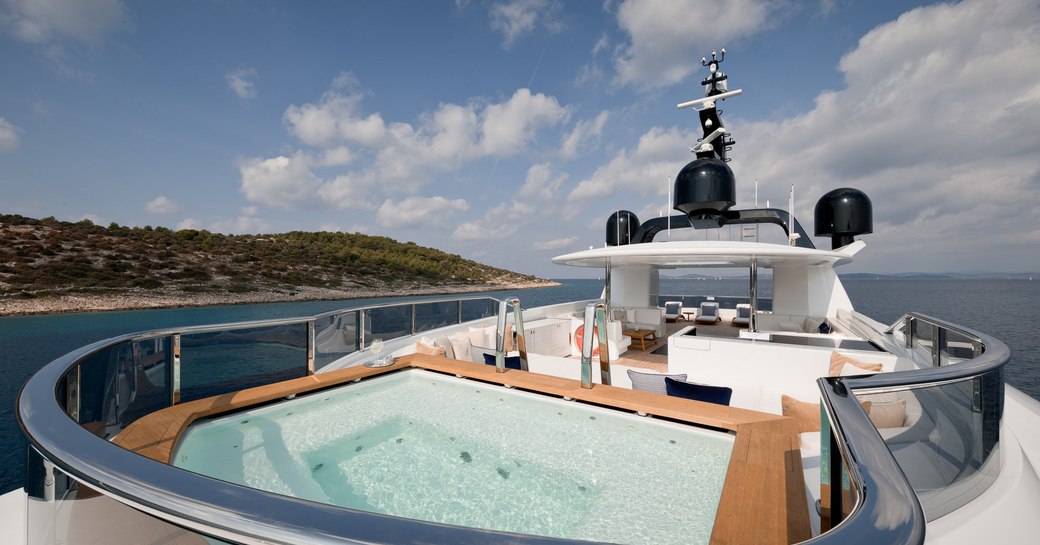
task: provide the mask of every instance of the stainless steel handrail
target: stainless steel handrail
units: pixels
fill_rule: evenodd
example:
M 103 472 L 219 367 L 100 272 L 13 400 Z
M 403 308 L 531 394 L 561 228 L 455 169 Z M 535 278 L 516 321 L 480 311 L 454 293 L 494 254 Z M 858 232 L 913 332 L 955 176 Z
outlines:
M 1010 360 L 1010 351 L 1007 345 L 993 337 L 963 326 L 956 326 L 926 315 L 917 313 L 909 313 L 904 316 L 919 319 L 971 338 L 981 344 L 983 350 L 981 354 L 971 359 L 952 365 L 905 371 L 899 371 L 872 375 L 867 377 L 847 378 L 846 382 L 849 387 L 855 389 L 893 388 L 899 386 L 911 386 L 925 384 L 950 382 L 969 378 L 999 369 Z
M 581 387 L 585 389 L 593 388 L 592 373 L 593 337 L 595 334 L 599 347 L 600 373 L 600 384 L 611 385 L 610 378 L 607 330 L 606 323 L 606 303 L 602 301 L 586 303 L 583 326 L 584 335 L 581 350 Z
M 355 307 L 346 307 L 317 314 L 310 317 L 316 320 L 344 313 L 381 308 L 409 305 L 449 302 L 457 302 L 488 300 L 498 303 L 502 300 L 497 298 L 488 296 L 467 296 L 463 297 L 439 297 L 419 300 L 403 301 L 366 305 Z
M 1010 349 L 999 340 L 968 328 L 959 327 L 922 314 L 912 313 L 904 316 L 922 320 L 973 338 L 984 347 L 984 351 L 974 358 L 954 365 L 885 373 L 859 377 L 828 377 L 817 380 L 832 429 L 832 446 L 838 449 L 849 473 L 850 480 L 860 491 L 858 503 L 837 527 L 813 539 L 811 543 L 873 544 L 880 543 L 918 545 L 923 542 L 926 519 L 917 496 L 898 463 L 852 392 L 856 390 L 874 390 L 907 387 L 928 384 L 939 384 L 968 379 L 998 370 L 1010 361 Z M 831 486 L 841 486 L 841 475 L 831 472 Z M 887 331 L 893 331 L 897 324 Z
M 459 527 L 371 513 L 303 500 L 220 481 L 149 459 L 95 436 L 69 417 L 58 402 L 58 388 L 67 373 L 92 355 L 125 342 L 168 336 L 310 322 L 316 317 L 305 317 L 154 330 L 117 336 L 82 347 L 56 359 L 37 372 L 23 386 L 18 397 L 18 422 L 31 447 L 57 468 L 77 481 L 129 506 L 190 530 L 234 542 L 259 545 L 352 544 L 471 544 L 576 545 L 588 542 Z
M 462 316 L 462 303 L 469 301 L 490 301 L 497 305 L 501 300 L 488 296 L 472 296 L 468 297 L 441 297 L 424 299 L 417 301 L 401 301 L 338 309 L 317 314 L 310 318 L 315 321 L 335 316 L 357 312 L 360 317 L 357 342 L 359 350 L 363 350 L 367 347 L 366 338 L 366 318 L 368 311 L 379 309 L 407 306 L 412 306 L 410 334 L 417 333 L 415 325 L 415 305 L 451 302 L 457 303 L 458 323 L 463 323 Z
M 17 419 L 31 446 L 63 472 L 125 504 L 194 531 L 239 543 L 260 544 L 313 544 L 354 543 L 437 544 L 460 543 L 575 544 L 583 542 L 457 527 L 380 515 L 301 500 L 215 480 L 148 459 L 94 436 L 67 416 L 57 400 L 57 388 L 66 373 L 89 356 L 123 342 L 173 335 L 309 322 L 313 317 L 158 330 L 122 335 L 88 345 L 56 359 L 35 374 L 19 392 Z M 860 490 L 859 502 L 836 528 L 810 541 L 814 543 L 868 544 L 879 543 L 916 545 L 923 542 L 925 518 L 906 476 L 850 391 L 963 380 L 998 369 L 1008 362 L 1011 353 L 1001 341 L 969 329 L 952 327 L 979 340 L 986 349 L 977 357 L 955 365 L 861 377 L 837 377 L 820 380 L 823 403 L 830 418 L 834 441 L 854 485 Z

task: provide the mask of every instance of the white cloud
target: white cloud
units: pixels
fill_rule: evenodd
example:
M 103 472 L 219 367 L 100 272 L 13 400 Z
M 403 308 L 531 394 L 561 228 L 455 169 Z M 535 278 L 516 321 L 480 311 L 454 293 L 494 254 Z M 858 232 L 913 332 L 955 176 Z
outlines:
M 555 33 L 560 31 L 563 27 L 559 20 L 560 3 L 552 0 L 511 0 L 504 2 L 499 2 L 492 5 L 489 10 L 492 29 L 503 34 L 503 47 L 507 49 L 523 36 L 533 31 L 540 24 L 549 31 Z
M 97 48 L 109 34 L 126 25 L 127 20 L 123 0 L 0 0 L 0 28 L 20 41 L 38 46 L 42 55 L 51 62 L 59 74 L 70 77 L 85 77 L 84 73 L 75 67 L 71 58 L 77 51 L 77 47 L 68 47 L 70 41 Z
M 498 156 L 509 155 L 526 148 L 527 144 L 533 139 L 535 131 L 539 127 L 556 125 L 567 120 L 570 115 L 568 109 L 561 107 L 554 97 L 542 94 L 533 94 L 527 89 L 518 89 L 508 101 L 487 106 L 483 113 L 481 146 L 486 154 Z
M 427 197 L 413 196 L 397 202 L 390 199 L 385 200 L 377 211 L 377 220 L 381 226 L 388 228 L 440 225 L 448 221 L 454 213 L 463 212 L 470 208 L 464 199 L 448 199 L 441 196 Z
M 694 156 L 690 154 L 684 159 L 683 152 L 696 142 L 699 135 L 675 128 L 667 129 L 654 127 L 641 136 L 635 150 L 622 150 L 606 165 L 598 168 L 590 177 L 580 182 L 568 196 L 570 202 L 608 196 L 620 191 L 632 192 L 642 195 L 666 193 L 674 177 L 686 162 L 693 160 Z
M 382 118 L 377 112 L 362 118 L 359 114 L 359 108 L 363 97 L 362 93 L 341 94 L 337 91 L 328 91 L 318 103 L 310 103 L 299 106 L 292 105 L 287 108 L 284 118 L 292 134 L 308 145 L 319 147 L 329 146 L 343 142 L 356 143 L 371 146 L 380 142 L 386 133 L 386 126 Z
M 578 241 L 578 237 L 574 236 L 572 237 L 561 238 L 543 242 L 536 243 L 532 246 L 536 250 L 557 250 L 574 246 L 574 244 Z
M 517 193 L 517 198 L 537 203 L 546 207 L 552 207 L 554 202 L 559 199 L 559 189 L 569 176 L 565 173 L 554 174 L 550 163 L 541 163 L 530 166 L 526 175 L 525 182 Z
M 160 195 L 146 204 L 146 209 L 150 212 L 156 214 L 168 214 L 176 212 L 180 210 L 180 206 L 176 203 L 164 195 Z
M 197 230 L 202 229 L 203 224 L 200 220 L 193 218 L 185 218 L 179 222 L 176 226 L 175 230 Z
M 522 221 L 535 213 L 535 208 L 526 203 L 513 201 L 503 203 L 488 210 L 482 219 L 461 224 L 453 231 L 452 238 L 456 240 L 499 240 L 513 235 L 518 231 Z
M 94 45 L 125 22 L 124 3 L 120 0 L 5 0 L 0 13 L 0 24 L 19 40 L 35 44 L 44 44 L 61 39 L 70 39 Z
M 1040 207 L 1040 150 L 1036 146 L 1036 129 L 1040 124 L 1040 11 L 1036 3 L 996 3 L 971 0 L 956 4 L 943 4 L 915 9 L 869 32 L 840 62 L 847 86 L 842 90 L 820 93 L 811 112 L 786 119 L 731 128 L 739 144 L 731 154 L 739 183 L 748 184 L 754 177 L 771 184 L 797 183 L 796 212 L 809 232 L 815 198 L 836 187 L 857 187 L 871 196 L 875 216 L 874 253 L 866 253 L 859 263 L 905 270 L 963 270 L 963 256 L 970 255 L 976 263 L 1017 261 L 1038 266 L 1035 247 L 1025 253 L 1020 238 L 1000 241 L 996 233 L 1021 233 L 1025 218 L 1035 218 Z M 794 146 L 789 135 L 799 135 Z
M 439 105 L 436 110 L 421 114 L 415 123 L 386 122 L 379 112 L 367 113 L 361 109 L 365 94 L 351 74 L 342 74 L 318 102 L 288 107 L 283 118 L 290 133 L 317 152 L 298 151 L 291 158 L 283 156 L 270 159 L 252 159 L 241 164 L 242 188 L 250 200 L 280 206 L 308 205 L 307 195 L 337 208 L 368 206 L 378 203 L 377 194 L 414 193 L 439 173 L 458 169 L 467 162 L 486 157 L 509 157 L 526 151 L 540 130 L 563 123 L 570 117 L 570 110 L 560 105 L 554 97 L 519 88 L 507 101 L 487 104 L 474 100 L 464 105 L 447 103 Z M 351 167 L 321 178 L 311 170 L 315 167 L 347 166 Z
M 356 157 L 352 150 L 345 146 L 336 147 L 324 150 L 323 155 L 319 162 L 321 166 L 341 166 L 349 164 L 354 161 Z
M 617 82 L 623 85 L 635 85 L 646 88 L 665 87 L 679 82 L 701 67 L 699 60 L 703 53 L 722 46 L 738 38 L 752 34 L 764 27 L 770 20 L 772 4 L 763 0 L 730 0 L 723 2 L 704 0 L 624 0 L 617 10 L 618 24 L 629 36 L 629 42 L 621 51 L 621 56 L 615 60 Z
M 18 148 L 20 144 L 20 137 L 21 129 L 0 116 L 0 153 L 6 153 L 11 152 Z
M 563 140 L 560 152 L 561 157 L 568 158 L 572 158 L 576 156 L 579 151 L 587 151 L 579 148 L 595 147 L 598 143 L 604 127 L 609 116 L 609 111 L 603 110 L 594 118 L 583 120 L 576 123 L 572 131 L 565 136 Z
M 280 156 L 268 159 L 253 158 L 240 161 L 241 188 L 247 199 L 273 206 L 288 207 L 311 203 L 316 199 L 321 180 L 309 170 L 309 161 L 306 155 L 299 153 L 292 157 Z
M 228 86 L 240 99 L 251 99 L 256 97 L 257 93 L 254 80 L 258 77 L 257 71 L 253 68 L 241 67 L 225 75 L 225 79 Z
M 215 232 L 234 234 L 239 234 L 250 233 L 255 234 L 263 232 L 269 229 L 268 223 L 258 216 L 258 211 L 256 207 L 243 207 L 238 216 L 232 219 L 217 221 L 211 224 L 211 230 Z

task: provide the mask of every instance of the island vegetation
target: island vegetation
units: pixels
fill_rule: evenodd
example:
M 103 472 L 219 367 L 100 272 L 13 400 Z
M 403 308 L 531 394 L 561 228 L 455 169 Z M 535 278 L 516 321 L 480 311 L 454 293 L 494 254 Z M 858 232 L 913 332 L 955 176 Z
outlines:
M 98 226 L 88 220 L 65 222 L 52 218 L 37 219 L 16 215 L 0 215 L 0 314 L 214 304 L 287 300 L 324 299 L 473 291 L 551 285 L 547 281 L 474 262 L 456 255 L 382 236 L 336 232 L 297 232 L 255 235 L 228 235 L 193 229 L 173 230 L 163 227 Z

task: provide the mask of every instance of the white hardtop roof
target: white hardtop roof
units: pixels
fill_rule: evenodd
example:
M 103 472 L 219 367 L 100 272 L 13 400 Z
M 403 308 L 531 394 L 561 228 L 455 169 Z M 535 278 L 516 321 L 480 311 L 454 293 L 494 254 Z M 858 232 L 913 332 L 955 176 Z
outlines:
M 600 247 L 558 256 L 552 259 L 554 264 L 587 267 L 605 267 L 609 261 L 611 266 L 629 266 L 648 265 L 661 268 L 698 267 L 749 267 L 752 258 L 756 259 L 759 266 L 765 267 L 790 266 L 832 266 L 843 265 L 852 261 L 854 255 L 866 245 L 860 240 L 836 250 L 812 249 L 769 243 L 730 241 L 672 241 Z

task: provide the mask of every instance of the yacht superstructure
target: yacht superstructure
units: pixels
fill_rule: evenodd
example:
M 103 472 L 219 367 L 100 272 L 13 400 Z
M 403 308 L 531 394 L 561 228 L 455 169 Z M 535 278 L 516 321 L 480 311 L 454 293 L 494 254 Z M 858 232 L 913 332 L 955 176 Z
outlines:
M 337 480 L 349 475 L 363 450 L 411 444 L 411 435 L 388 435 L 373 443 L 338 443 L 345 455 L 335 463 L 316 462 L 285 441 L 310 441 L 322 431 L 265 420 L 219 456 L 242 481 L 221 480 L 177 467 L 179 441 L 191 427 L 263 407 L 293 414 L 296 400 L 318 401 L 359 383 L 377 386 L 382 378 L 432 374 L 478 386 L 481 392 L 522 391 L 548 403 L 573 403 L 729 436 L 733 444 L 711 531 L 690 541 L 714 543 L 974 543 L 991 536 L 1010 543 L 1029 543 L 1040 531 L 1040 521 L 1033 514 L 1040 505 L 1040 403 L 1003 383 L 1010 352 L 1002 342 L 985 334 L 913 312 L 886 326 L 856 311 L 835 271 L 867 246 L 854 238 L 872 232 L 871 201 L 860 191 L 842 187 L 822 196 L 815 210 L 815 235 L 831 237 L 831 249 L 817 249 L 792 214 L 776 208 L 735 210 L 735 180 L 726 155 L 734 143 L 719 117 L 717 102 L 738 96 L 719 69 L 726 50 L 707 59 L 706 97 L 679 105 L 696 108 L 704 136 L 675 181 L 675 216 L 642 222 L 630 211 L 616 211 L 607 217 L 605 246 L 562 255 L 554 263 L 603 270 L 604 288 L 600 299 L 524 309 L 520 299 L 434 299 L 340 310 L 308 317 L 141 332 L 96 342 L 51 362 L 27 383 L 19 398 L 19 419 L 30 446 L 26 487 L 1 498 L 26 515 L 16 543 L 155 543 L 542 543 L 615 542 L 595 493 L 620 470 L 605 477 L 579 465 L 547 468 L 533 495 L 501 508 L 501 520 L 476 528 L 456 524 L 451 510 L 489 508 L 488 489 L 523 482 L 526 458 L 503 461 L 474 500 L 424 497 L 432 515 L 403 516 L 385 496 L 420 494 L 409 487 L 374 494 L 359 483 L 350 484 L 350 502 L 372 508 L 343 508 L 320 477 L 338 467 Z M 747 297 L 662 293 L 661 271 L 747 269 Z M 519 531 L 512 523 L 568 486 L 589 532 Z M 706 228 L 772 223 L 784 231 L 783 243 L 740 241 L 653 241 L 667 228 Z M 446 486 L 457 486 L 449 473 L 478 467 L 479 447 L 450 450 Z M 636 523 L 651 527 L 684 524 L 672 505 L 659 505 Z M 678 461 L 673 481 L 697 480 L 697 470 Z M 433 441 L 465 442 L 465 425 Z M 345 420 L 379 418 L 361 411 L 325 417 Z M 596 414 L 581 417 L 585 428 L 596 425 Z M 630 502 L 646 501 L 637 489 Z

